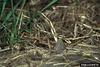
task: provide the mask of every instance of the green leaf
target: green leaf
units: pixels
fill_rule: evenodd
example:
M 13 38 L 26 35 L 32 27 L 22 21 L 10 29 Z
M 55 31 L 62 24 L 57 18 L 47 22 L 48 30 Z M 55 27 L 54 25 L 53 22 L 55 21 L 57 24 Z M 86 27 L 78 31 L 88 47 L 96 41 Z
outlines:
M 5 0 L 2 2 L 4 3 L 0 5 L 1 7 L 0 12 L 1 10 L 0 15 L 2 17 L 6 4 L 8 1 L 9 0 Z
M 48 5 L 44 7 L 41 11 L 44 11 L 45 10 L 58 1 L 59 0 L 52 0 Z

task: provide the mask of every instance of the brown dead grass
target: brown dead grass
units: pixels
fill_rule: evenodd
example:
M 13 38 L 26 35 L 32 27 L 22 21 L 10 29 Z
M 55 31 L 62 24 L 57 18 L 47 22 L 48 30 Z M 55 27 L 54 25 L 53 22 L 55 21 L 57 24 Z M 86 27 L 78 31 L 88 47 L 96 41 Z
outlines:
M 0 64 L 2 64 L 6 67 L 48 67 L 46 66 L 55 67 L 69 67 L 79 66 L 79 64 L 84 62 L 86 61 L 91 62 L 89 61 L 100 63 L 100 41 L 100 20 L 97 19 L 98 18 L 100 19 L 100 13 L 99 6 L 100 8 L 99 2 L 98 4 L 96 0 L 85 0 L 83 1 L 79 0 L 73 1 L 75 0 L 71 0 L 65 1 L 67 0 L 61 0 L 60 2 L 52 6 L 51 9 L 48 9 L 41 13 L 40 14 L 39 16 L 34 19 L 32 25 L 31 24 L 32 32 L 32 33 L 23 32 L 20 34 L 22 39 L 22 41 L 21 43 L 17 43 L 14 47 L 16 48 L 13 51 L 13 52 L 10 50 L 12 54 L 9 54 L 9 52 L 7 49 L 8 52 L 4 51 L 0 52 L 2 56 L 0 58 L 5 58 L 0 61 Z M 38 6 L 38 3 L 34 6 L 29 7 L 29 4 L 27 5 L 23 13 L 23 20 L 32 18 L 26 14 L 36 11 L 37 11 L 42 8 L 42 5 L 40 5 L 45 3 L 46 2 L 42 3 L 41 2 Z M 23 28 L 25 28 L 28 26 L 23 25 L 22 29 Z M 62 50 L 60 53 L 58 52 L 61 50 Z M 30 11 L 32 12 L 28 11 L 28 10 L 32 10 Z M 57 41 L 62 40 L 59 42 Z M 28 6 L 29 8 L 27 8 Z M 6 53 L 6 57 L 5 55 Z M 37 8 L 39 9 L 36 9 Z

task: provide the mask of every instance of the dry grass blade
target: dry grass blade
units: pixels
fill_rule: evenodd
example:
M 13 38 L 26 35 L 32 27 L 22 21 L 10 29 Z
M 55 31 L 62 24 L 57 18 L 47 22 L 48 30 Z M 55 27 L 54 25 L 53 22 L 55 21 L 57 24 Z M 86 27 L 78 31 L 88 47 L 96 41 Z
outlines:
M 66 40 L 64 41 L 69 40 L 76 40 L 88 38 L 93 37 L 100 37 L 100 35 L 96 34 L 89 36 L 85 36 L 74 38 L 63 38 Z
M 53 35 L 56 42 L 57 42 L 57 34 L 52 22 L 48 19 L 50 18 L 47 18 L 45 14 L 41 13 L 41 14 L 44 18 L 44 19 L 48 24 L 50 26 L 52 35 Z
M 81 43 L 83 44 L 78 44 L 78 46 L 85 47 L 94 48 L 98 48 L 98 46 L 93 45 L 89 45 L 85 43 Z
M 74 38 L 78 37 L 77 36 L 77 31 L 78 27 L 76 22 L 75 24 L 74 31 Z

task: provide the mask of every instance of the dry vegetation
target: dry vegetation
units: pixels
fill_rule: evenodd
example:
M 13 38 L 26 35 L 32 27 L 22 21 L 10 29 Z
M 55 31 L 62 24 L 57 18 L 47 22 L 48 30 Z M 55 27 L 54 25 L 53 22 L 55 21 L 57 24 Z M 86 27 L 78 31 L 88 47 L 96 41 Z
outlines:
M 93 62 L 94 63 L 100 63 L 100 1 L 98 0 L 8 0 L 10 1 L 6 0 L 2 1 L 0 0 L 0 67 L 79 67 L 80 63 L 89 63 Z

